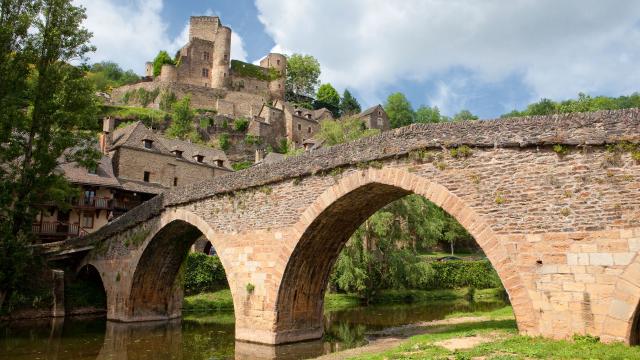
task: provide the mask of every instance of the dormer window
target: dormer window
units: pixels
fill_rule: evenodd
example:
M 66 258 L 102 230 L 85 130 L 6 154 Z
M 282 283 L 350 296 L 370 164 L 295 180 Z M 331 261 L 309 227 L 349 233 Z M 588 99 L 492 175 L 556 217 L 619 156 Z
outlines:
M 296 110 L 295 113 L 297 116 L 301 116 L 302 115 L 302 111 L 300 110 Z
M 223 167 L 223 160 L 218 159 L 218 160 L 215 161 L 216 166 L 219 167 Z
M 181 150 L 177 150 L 177 149 L 172 151 L 176 158 L 178 159 L 183 158 L 183 151 Z
M 307 114 L 306 115 L 307 119 L 311 119 L 312 115 L 309 113 Z
M 152 149 L 153 140 L 149 139 L 143 139 L 143 144 L 144 148 L 148 149 Z
M 194 160 L 199 163 L 203 163 L 204 160 L 204 156 L 199 154 L 195 154 L 197 155 L 194 155 Z

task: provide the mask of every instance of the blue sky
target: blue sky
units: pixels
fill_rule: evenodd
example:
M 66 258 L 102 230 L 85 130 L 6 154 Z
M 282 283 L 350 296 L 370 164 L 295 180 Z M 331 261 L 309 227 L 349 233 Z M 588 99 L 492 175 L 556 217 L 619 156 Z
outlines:
M 373 0 L 240 0 L 226 1 L 189 0 L 177 1 L 155 0 L 76 0 L 88 9 L 86 25 L 94 34 L 94 43 L 98 48 L 91 61 L 112 60 L 141 73 L 145 62 L 162 49 L 176 51 L 186 40 L 186 26 L 190 15 L 219 15 L 223 23 L 233 28 L 232 57 L 253 62 L 271 51 L 312 54 L 322 65 L 322 82 L 331 82 L 340 92 L 348 87 L 365 107 L 383 102 L 390 92 L 404 92 L 415 107 L 420 105 L 437 106 L 448 116 L 467 108 L 483 118 L 491 118 L 544 97 L 559 100 L 574 97 L 580 92 L 596 95 L 618 96 L 638 91 L 640 50 L 640 2 L 632 0 L 483 0 L 405 0 L 401 1 Z

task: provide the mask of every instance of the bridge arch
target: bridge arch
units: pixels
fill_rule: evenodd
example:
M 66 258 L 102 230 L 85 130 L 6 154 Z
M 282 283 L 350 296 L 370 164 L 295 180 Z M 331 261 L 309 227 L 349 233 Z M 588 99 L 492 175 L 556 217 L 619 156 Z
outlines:
M 344 245 L 360 224 L 385 205 L 406 195 L 414 193 L 422 196 L 440 206 L 457 220 L 476 240 L 496 270 L 510 297 L 519 328 L 523 333 L 536 334 L 536 319 L 531 300 L 513 261 L 487 221 L 462 200 L 445 187 L 428 179 L 404 170 L 390 168 L 376 169 L 370 168 L 352 173 L 344 177 L 318 197 L 303 213 L 299 222 L 294 226 L 296 230 L 295 241 L 288 248 L 292 249 L 279 286 L 276 303 L 276 343 L 290 342 L 321 337 L 322 333 L 323 299 L 331 269 Z
M 134 267 L 130 281 L 127 303 L 126 321 L 135 321 L 162 320 L 180 317 L 181 313 L 183 294 L 182 288 L 177 280 L 181 266 L 195 241 L 203 235 L 216 249 L 221 246 L 220 241 L 207 222 L 191 212 L 181 209 L 168 209 L 161 216 L 157 227 L 146 238 L 137 256 L 133 261 Z M 222 254 L 218 252 L 223 268 L 229 269 Z M 227 278 L 231 286 L 234 279 Z

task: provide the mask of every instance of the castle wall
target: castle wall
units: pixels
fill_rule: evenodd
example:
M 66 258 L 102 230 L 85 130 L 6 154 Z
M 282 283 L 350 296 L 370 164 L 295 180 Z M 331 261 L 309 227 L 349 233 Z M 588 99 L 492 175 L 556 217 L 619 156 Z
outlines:
M 230 85 L 231 85 L 231 89 L 235 91 L 256 94 L 264 97 L 265 98 L 270 98 L 270 83 L 267 81 L 249 77 L 243 77 L 235 75 L 232 75 Z
M 189 35 L 189 41 L 193 40 L 194 38 L 198 38 L 206 40 L 213 42 L 215 41 L 215 35 L 220 25 L 220 21 L 218 17 L 204 16 L 193 16 L 190 18 Z
M 230 59 L 231 36 L 232 30 L 228 27 L 223 26 L 219 28 L 215 38 L 215 44 L 213 52 L 213 62 L 211 72 L 211 86 L 215 88 L 225 88 L 230 82 L 230 67 L 229 69 Z

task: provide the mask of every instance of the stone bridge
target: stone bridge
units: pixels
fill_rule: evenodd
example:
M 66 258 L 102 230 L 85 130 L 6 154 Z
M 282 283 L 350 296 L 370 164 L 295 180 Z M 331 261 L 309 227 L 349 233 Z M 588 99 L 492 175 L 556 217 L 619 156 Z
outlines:
M 182 290 L 178 280 L 182 263 L 192 243 L 203 234 L 214 245 L 225 268 L 234 302 L 237 340 L 274 344 L 320 338 L 323 333 L 323 299 L 330 270 L 346 240 L 364 220 L 386 204 L 412 193 L 422 195 L 454 216 L 473 236 L 496 269 L 510 297 L 520 333 L 565 339 L 575 333 L 596 335 L 607 341 L 638 342 L 640 289 L 640 154 L 636 145 L 640 140 L 640 113 L 639 109 L 445 124 L 413 125 L 347 144 L 324 149 L 170 191 L 143 204 L 88 237 L 72 241 L 52 251 L 58 255 L 80 249 L 90 249 L 80 266 L 94 266 L 101 276 L 107 295 L 108 319 L 125 322 L 168 319 L 181 316 Z

